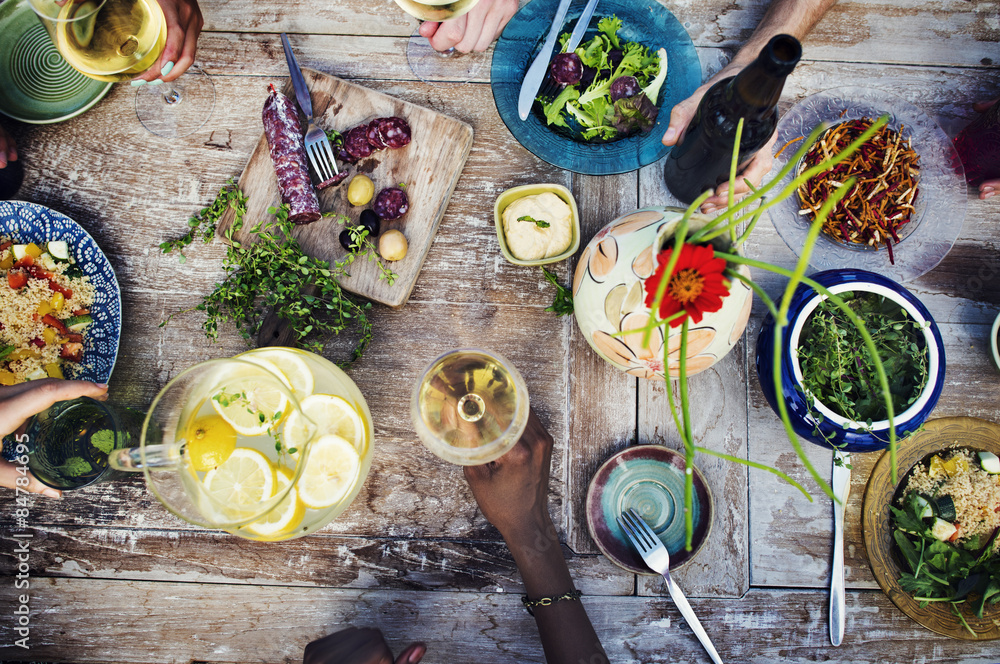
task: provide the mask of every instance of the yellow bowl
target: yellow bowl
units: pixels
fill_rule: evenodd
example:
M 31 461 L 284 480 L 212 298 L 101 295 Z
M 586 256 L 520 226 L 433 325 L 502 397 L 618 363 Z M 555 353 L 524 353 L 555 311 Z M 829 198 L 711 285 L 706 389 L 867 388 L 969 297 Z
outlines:
M 530 184 L 516 187 L 506 190 L 497 198 L 494 211 L 496 231 L 501 252 L 508 261 L 516 265 L 533 266 L 544 265 L 558 262 L 567 259 L 576 252 L 580 244 L 580 222 L 578 209 L 575 199 L 570 191 L 566 187 L 556 184 Z M 563 252 L 557 255 L 546 258 L 533 260 L 524 260 L 514 257 L 509 248 L 506 241 L 502 217 L 504 210 L 512 203 L 520 198 L 547 192 L 554 193 L 567 203 L 571 210 L 571 239 L 569 247 Z

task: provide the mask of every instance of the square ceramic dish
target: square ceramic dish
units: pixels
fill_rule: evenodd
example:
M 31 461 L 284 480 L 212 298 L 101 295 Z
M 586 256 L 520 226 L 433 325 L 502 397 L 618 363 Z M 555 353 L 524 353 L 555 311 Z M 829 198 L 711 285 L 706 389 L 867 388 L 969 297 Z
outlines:
M 568 258 L 576 252 L 580 244 L 580 222 L 578 209 L 575 199 L 572 194 L 566 187 L 556 184 L 533 184 L 515 187 L 504 191 L 496 200 L 494 212 L 496 231 L 500 249 L 506 259 L 510 262 L 517 265 L 532 266 L 544 265 L 559 262 Z M 522 260 L 513 256 L 508 247 L 503 226 L 502 216 L 505 209 L 512 203 L 522 197 L 550 192 L 558 196 L 570 206 L 571 212 L 571 239 L 569 247 L 563 252 L 557 255 L 542 259 L 532 260 Z

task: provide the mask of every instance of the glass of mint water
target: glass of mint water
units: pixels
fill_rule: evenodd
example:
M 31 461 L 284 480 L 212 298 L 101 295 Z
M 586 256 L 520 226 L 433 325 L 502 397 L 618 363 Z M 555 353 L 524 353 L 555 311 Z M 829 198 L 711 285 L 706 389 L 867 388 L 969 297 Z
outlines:
M 114 450 L 138 445 L 145 414 L 126 408 L 115 407 L 85 396 L 74 400 L 61 402 L 34 417 L 27 428 L 29 455 L 28 467 L 37 479 L 47 485 L 62 490 L 76 489 L 98 482 L 123 477 L 127 475 L 108 466 L 108 455 Z

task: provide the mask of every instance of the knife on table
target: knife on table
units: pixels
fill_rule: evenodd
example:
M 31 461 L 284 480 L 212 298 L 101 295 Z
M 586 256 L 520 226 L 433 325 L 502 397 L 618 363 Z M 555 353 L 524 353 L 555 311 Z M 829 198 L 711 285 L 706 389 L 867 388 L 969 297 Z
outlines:
M 535 98 L 545 77 L 556 42 L 572 0 L 560 0 L 552 25 L 539 53 L 529 67 L 523 80 L 518 99 L 518 113 L 521 120 L 526 120 L 529 114 Z
M 836 499 L 834 503 L 834 544 L 830 602 L 830 637 L 832 645 L 839 646 L 842 642 L 845 630 L 844 547 L 844 515 L 851 484 L 851 454 L 837 449 L 834 453 L 832 480 L 832 488 Z

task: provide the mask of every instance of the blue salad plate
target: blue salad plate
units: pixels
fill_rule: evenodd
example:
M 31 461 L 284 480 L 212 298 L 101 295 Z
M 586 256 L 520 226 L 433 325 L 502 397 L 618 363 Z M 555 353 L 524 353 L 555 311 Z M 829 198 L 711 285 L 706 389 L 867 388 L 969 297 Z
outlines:
M 75 221 L 60 213 L 41 205 L 19 201 L 0 201 L 0 236 L 22 243 L 33 242 L 37 244 L 53 241 L 66 241 L 77 265 L 95 288 L 94 302 L 91 311 L 93 321 L 84 335 L 84 360 L 77 371 L 67 377 L 107 384 L 114 368 L 118 352 L 122 319 L 121 293 L 115 273 L 110 263 L 92 236 Z
M 548 127 L 537 103 L 526 121 L 521 121 L 517 111 L 518 95 L 527 69 L 539 51 L 555 16 L 558 0 L 531 0 L 511 19 L 496 44 L 492 61 L 491 86 L 499 115 L 517 141 L 536 156 L 555 166 L 581 174 L 602 175 L 630 172 L 661 159 L 671 149 L 661 143 L 669 121 L 670 111 L 674 105 L 690 96 L 700 84 L 702 75 L 700 61 L 690 37 L 675 16 L 655 0 L 600 0 L 582 43 L 597 35 L 597 24 L 602 17 L 616 15 L 624 24 L 618 35 L 625 40 L 640 43 L 655 52 L 661 47 L 666 49 L 668 62 L 667 78 L 659 94 L 659 112 L 656 124 L 649 132 L 606 143 L 587 143 L 557 127 Z M 561 33 L 572 31 L 585 5 L 586 0 L 573 0 Z

